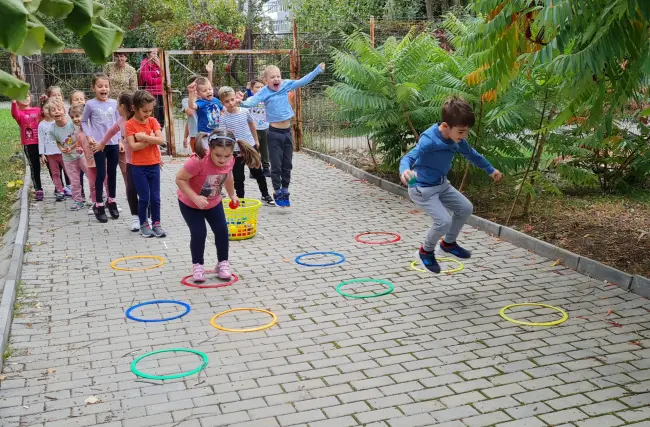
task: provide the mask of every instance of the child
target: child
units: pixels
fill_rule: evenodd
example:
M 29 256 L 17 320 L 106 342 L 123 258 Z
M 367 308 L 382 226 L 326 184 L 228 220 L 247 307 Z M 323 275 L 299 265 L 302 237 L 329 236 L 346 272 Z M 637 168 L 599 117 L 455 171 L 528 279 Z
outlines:
M 325 64 L 321 63 L 310 73 L 299 80 L 282 80 L 280 69 L 275 66 L 267 66 L 264 71 L 264 77 L 268 84 L 252 97 L 241 103 L 242 106 L 250 108 L 264 101 L 266 109 L 266 119 L 269 124 L 268 143 L 271 165 L 271 175 L 273 187 L 275 191 L 274 197 L 277 205 L 281 207 L 290 207 L 289 190 L 292 166 L 293 146 L 293 140 L 291 128 L 291 119 L 294 114 L 288 98 L 288 93 L 309 83 L 318 75 L 325 70 Z M 239 98 L 243 100 L 243 95 L 239 93 Z
M 70 106 L 80 105 L 85 106 L 86 102 L 85 92 L 81 91 L 77 90 L 77 91 L 72 92 L 69 99 Z
M 106 144 L 90 144 L 94 154 L 97 174 L 95 182 L 95 203 L 92 208 L 97 220 L 103 223 L 108 222 L 103 201 L 103 183 L 106 176 L 108 176 L 108 205 L 109 213 L 113 219 L 119 219 L 119 213 L 116 201 L 116 178 L 119 155 L 119 137 L 115 136 Z M 93 75 L 91 82 L 92 89 L 95 93 L 95 98 L 88 101 L 83 111 L 82 128 L 85 134 L 91 137 L 93 141 L 100 141 L 110 128 L 118 121 L 119 117 L 117 110 L 117 101 L 108 98 L 109 90 L 109 81 L 106 75 L 98 73 Z
M 208 133 L 219 127 L 220 117 L 220 113 L 223 107 L 219 99 L 213 96 L 213 89 L 209 80 L 203 77 L 199 77 L 193 83 L 188 86 L 189 97 L 188 102 L 188 107 L 196 111 L 197 117 L 198 131 Z
M 128 143 L 133 151 L 131 155 L 132 173 L 138 196 L 138 212 L 141 234 L 145 237 L 165 237 L 166 233 L 160 223 L 160 170 L 161 156 L 159 146 L 164 143 L 160 125 L 156 119 L 152 117 L 155 103 L 155 98 L 145 90 L 138 90 L 132 97 L 134 113 L 133 117 L 126 122 L 125 129 Z M 147 217 L 147 210 L 151 203 L 152 224 L 150 227 Z
M 69 100 L 70 108 L 78 105 L 85 106 L 86 100 L 85 93 L 77 90 L 71 93 Z M 84 172 L 80 170 L 80 181 L 82 196 L 82 198 L 85 202 L 86 196 L 83 183 Z M 89 188 L 94 188 L 94 183 L 89 183 Z M 92 206 L 88 214 L 94 214 Z M 95 196 L 93 193 L 91 196 L 91 200 L 95 200 Z M 66 173 L 66 182 L 68 182 L 69 187 L 69 179 Z M 86 155 L 87 168 L 89 168 L 88 163 L 88 158 Z M 91 163 L 94 164 L 94 159 Z
M 51 86 L 46 90 L 47 98 L 49 99 L 53 99 L 58 101 L 62 103 L 64 102 L 64 100 L 61 89 L 59 86 Z
M 66 117 L 64 103 L 55 99 L 50 105 L 50 113 L 55 122 L 50 134 L 57 143 L 57 145 L 62 154 L 65 168 L 69 176 L 78 177 L 80 169 L 87 173 L 85 159 L 82 154 L 82 150 L 78 146 L 78 131 L 73 122 Z M 70 209 L 76 211 L 84 207 L 82 200 L 80 184 L 78 180 L 72 179 L 72 195 L 74 202 Z M 82 107 L 72 107 L 79 110 Z
M 200 134 L 195 142 L 195 153 L 187 161 L 176 177 L 180 210 L 190 230 L 190 245 L 193 267 L 193 277 L 196 282 L 205 282 L 204 253 L 207 232 L 205 222 L 206 220 L 214 234 L 218 261 L 215 269 L 221 279 L 229 280 L 231 276 L 228 254 L 229 244 L 228 229 L 223 208 L 221 192 L 223 185 L 233 202 L 238 203 L 238 199 L 235 193 L 232 171 L 235 161 L 233 154 L 236 144 L 245 162 L 251 169 L 260 168 L 260 156 L 248 143 L 236 139 L 232 132 L 217 128 L 209 136 Z
M 185 133 L 183 143 L 184 148 L 189 147 L 193 154 L 195 140 L 198 130 L 197 115 L 195 114 L 196 110 L 189 107 L 189 97 L 187 97 L 182 99 L 181 104 L 183 112 L 187 115 L 187 120 L 185 128 Z M 208 81 L 212 82 L 214 65 L 211 59 L 206 65 L 207 77 Z M 195 83 L 197 79 L 202 76 L 195 74 L 189 77 L 190 84 Z
M 258 104 L 250 109 L 251 114 L 255 120 L 255 124 L 257 132 L 258 139 L 263 171 L 265 177 L 271 177 L 268 146 L 267 140 L 269 124 L 266 120 L 266 112 L 263 101 Z M 250 81 L 250 86 L 251 96 L 257 94 L 265 85 L 260 78 Z
M 51 133 L 54 123 L 49 111 L 52 101 L 46 101 L 41 108 L 42 119 L 38 126 L 38 147 L 42 165 L 47 165 L 50 172 L 50 175 L 55 187 L 55 191 L 56 201 L 63 201 L 66 195 L 64 191 L 64 186 L 61 171 L 64 166 L 62 155 L 55 140 L 52 138 Z
M 219 92 L 219 98 L 227 111 L 221 116 L 221 127 L 232 132 L 237 140 L 241 140 L 258 149 L 259 145 L 256 129 L 253 117 L 247 109 L 241 109 L 237 104 L 235 91 L 231 87 L 223 86 Z M 245 182 L 244 158 L 235 146 L 235 162 L 233 169 L 234 184 L 238 198 L 244 198 L 245 194 Z M 266 179 L 261 168 L 255 169 L 251 168 L 250 170 L 253 177 L 257 181 L 259 189 L 262 195 L 261 200 L 269 206 L 275 206 L 275 202 L 269 194 Z
M 11 112 L 12 116 L 17 123 L 20 129 L 20 136 L 26 158 L 30 166 L 36 201 L 42 201 L 44 197 L 41 182 L 40 172 L 41 166 L 40 161 L 38 141 L 38 128 L 41 112 L 40 108 L 36 107 L 30 107 L 31 101 L 31 95 L 28 93 L 25 99 L 20 101 L 12 101 L 11 108 Z
M 475 124 L 475 117 L 470 105 L 465 101 L 455 97 L 446 101 L 442 108 L 442 122 L 427 129 L 420 137 L 417 145 L 402 158 L 399 169 L 402 183 L 409 186 L 409 198 L 433 218 L 434 222 L 417 254 L 422 264 L 431 272 L 440 273 L 440 267 L 435 258 L 434 250 L 438 241 L 444 236 L 440 244 L 441 250 L 460 258 L 470 258 L 471 253 L 457 244 L 456 240 L 463 226 L 473 210 L 471 202 L 450 184 L 446 176 L 451 167 L 454 154 L 458 151 L 474 165 L 484 170 L 496 183 L 501 180 L 502 174 L 497 170 L 480 154 L 470 147 L 466 140 L 469 130 Z M 453 212 L 453 218 L 447 211 Z M 416 182 L 410 182 L 414 177 Z

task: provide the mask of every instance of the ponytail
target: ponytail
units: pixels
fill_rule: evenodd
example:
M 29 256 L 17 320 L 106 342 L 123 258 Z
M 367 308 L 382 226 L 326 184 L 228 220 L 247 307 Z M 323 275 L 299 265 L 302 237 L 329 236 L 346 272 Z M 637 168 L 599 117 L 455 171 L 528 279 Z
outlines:
M 241 140 L 237 140 L 237 143 L 240 150 L 240 154 L 243 158 L 245 164 L 251 169 L 257 169 L 261 167 L 261 160 L 260 155 L 255 148 L 248 143 Z
M 221 129 L 214 129 L 211 134 L 201 132 L 196 136 L 194 146 L 194 153 L 201 159 L 205 158 L 209 150 L 213 146 L 222 146 L 234 149 L 234 142 L 239 146 L 239 153 L 243 158 L 245 164 L 252 169 L 257 169 L 261 167 L 261 161 L 260 154 L 251 145 L 244 141 L 240 140 L 235 141 L 235 137 L 232 131 Z M 206 149 L 207 146 L 211 147 Z M 213 139 L 207 139 L 211 137 Z
M 204 132 L 199 132 L 201 133 L 198 133 L 195 139 L 194 146 L 194 153 L 201 159 L 202 159 L 207 155 L 205 147 L 203 140 L 209 136 L 210 135 Z

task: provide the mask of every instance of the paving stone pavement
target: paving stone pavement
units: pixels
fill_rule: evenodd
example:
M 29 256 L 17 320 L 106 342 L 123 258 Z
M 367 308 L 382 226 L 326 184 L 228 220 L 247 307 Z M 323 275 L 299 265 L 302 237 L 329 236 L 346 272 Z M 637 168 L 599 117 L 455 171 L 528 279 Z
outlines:
M 467 226 L 460 239 L 475 254 L 462 271 L 449 275 L 431 275 L 410 270 L 409 263 L 430 221 L 405 200 L 364 183 L 309 156 L 296 153 L 291 209 L 262 208 L 258 235 L 253 240 L 231 243 L 231 263 L 242 279 L 233 286 L 216 289 L 196 289 L 182 286 L 178 280 L 190 270 L 188 232 L 176 204 L 174 176 L 181 163 L 173 160 L 163 168 L 163 223 L 170 235 L 162 239 L 146 239 L 128 231 L 129 215 L 102 226 L 84 212 L 67 212 L 70 202 L 56 203 L 52 197 L 31 206 L 30 226 L 20 299 L 10 341 L 11 352 L 0 383 L 0 426 L 186 426 L 282 426 L 339 427 L 363 425 L 376 427 L 587 426 L 650 425 L 650 303 L 645 299 L 589 278 Z M 158 382 L 139 378 L 130 372 L 130 362 L 147 351 L 184 346 L 207 353 L 210 363 L 200 375 Z M 249 333 L 221 332 L 209 325 L 212 315 L 234 307 L 267 308 L 278 315 L 278 324 L 264 331 Z M 528 301 L 541 302 L 566 309 L 570 320 L 553 328 L 520 326 L 501 319 L 499 309 L 507 304 Z M 189 315 L 163 323 L 139 323 L 124 318 L 127 307 L 152 299 L 176 299 L 192 305 Z M 343 298 L 334 289 L 343 280 L 365 277 L 387 279 L 396 285 L 393 294 L 367 300 Z M 201 362 L 193 355 L 167 353 L 144 360 L 138 367 L 148 373 L 167 374 L 193 369 Z M 109 263 L 115 258 L 138 254 L 163 255 L 166 265 L 152 270 L 133 272 L 111 270 Z M 307 251 L 339 251 L 347 261 L 331 268 L 299 267 L 293 258 Z M 353 236 L 364 231 L 391 231 L 401 234 L 401 241 L 387 245 L 367 245 L 356 242 Z M 244 312 L 219 318 L 224 326 L 243 328 L 268 323 L 268 315 Z M 512 317 L 540 322 L 557 319 L 548 309 L 513 309 Z M 136 310 L 135 314 L 154 319 L 180 312 L 179 306 L 161 305 Z M 384 289 L 379 285 L 346 286 L 348 292 L 374 292 Z M 206 260 L 215 259 L 215 248 L 208 246 Z M 91 395 L 99 399 L 97 404 L 84 403 Z M 126 206 L 120 181 L 119 200 Z

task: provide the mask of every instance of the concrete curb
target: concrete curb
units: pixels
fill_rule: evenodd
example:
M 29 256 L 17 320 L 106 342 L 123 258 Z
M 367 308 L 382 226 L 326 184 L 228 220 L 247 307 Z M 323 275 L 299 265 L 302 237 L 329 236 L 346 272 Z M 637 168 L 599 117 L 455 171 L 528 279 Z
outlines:
M 590 259 L 560 248 L 508 227 L 500 225 L 485 219 L 473 215 L 467 222 L 472 226 L 544 257 L 554 260 L 561 260 L 562 265 L 594 278 L 616 284 L 619 287 L 645 297 L 650 297 L 650 279 L 640 276 L 634 276 Z M 406 188 L 380 178 L 331 156 L 308 149 L 302 148 L 304 152 L 327 162 L 344 171 L 349 173 L 357 178 L 362 179 L 396 195 L 408 198 L 408 192 Z
M 1 301 L 0 302 L 0 373 L 4 364 L 4 353 L 7 347 L 10 334 L 15 300 L 17 292 L 17 288 L 22 269 L 25 243 L 27 238 L 29 213 L 29 198 L 31 183 L 31 175 L 29 167 L 26 162 L 24 181 L 20 196 L 20 215 L 17 233 L 14 242 L 14 246 L 11 259 L 11 263 L 7 274 Z

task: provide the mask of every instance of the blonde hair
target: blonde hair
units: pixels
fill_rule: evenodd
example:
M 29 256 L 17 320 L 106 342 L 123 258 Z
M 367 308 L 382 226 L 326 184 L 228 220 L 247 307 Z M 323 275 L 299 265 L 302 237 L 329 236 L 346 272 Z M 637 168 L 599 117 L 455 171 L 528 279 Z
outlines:
M 83 97 L 85 103 L 86 97 L 86 93 L 80 90 L 74 90 L 70 95 L 69 99 L 70 105 L 72 102 L 72 98 L 77 94 L 81 94 Z
M 273 65 L 269 65 L 265 67 L 263 72 L 263 76 L 265 79 L 267 75 L 272 71 L 278 70 L 276 71 L 281 71 L 278 66 Z
M 219 89 L 218 93 L 218 97 L 222 102 L 225 97 L 232 95 L 235 96 L 235 92 L 232 87 L 224 86 Z
M 62 101 L 55 99 L 49 99 L 47 103 L 49 106 L 49 111 L 51 111 L 51 109 L 55 107 L 58 108 L 62 108 L 65 114 L 66 111 L 64 103 Z
M 71 106 L 68 113 L 71 118 L 74 116 L 83 115 L 84 106 L 82 105 L 74 105 L 76 106 Z

